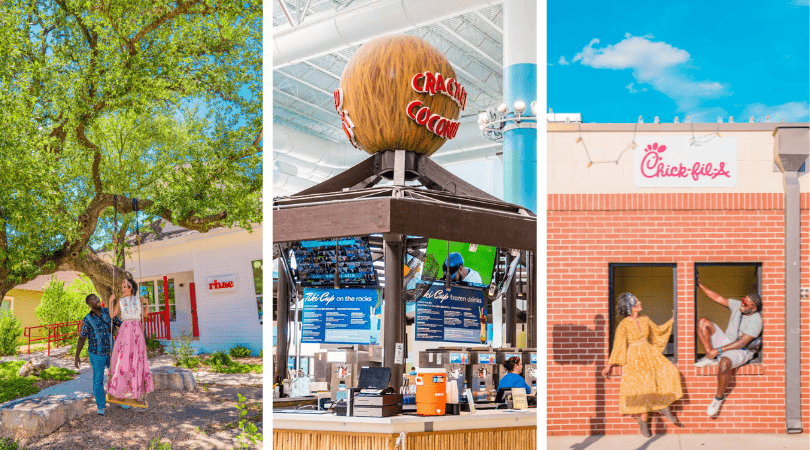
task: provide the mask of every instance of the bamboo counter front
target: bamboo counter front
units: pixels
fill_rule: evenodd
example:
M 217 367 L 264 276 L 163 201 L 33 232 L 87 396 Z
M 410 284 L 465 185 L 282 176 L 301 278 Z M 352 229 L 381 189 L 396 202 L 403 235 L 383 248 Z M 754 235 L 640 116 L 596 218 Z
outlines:
M 424 416 L 406 415 L 384 418 L 346 417 L 326 414 L 273 413 L 273 450 L 334 450 L 347 449 L 380 450 L 412 449 L 419 450 L 436 450 L 473 448 L 477 450 L 511 448 L 526 450 L 536 450 L 536 427 L 537 423 L 536 408 L 524 411 L 479 411 L 474 414 L 454 416 Z

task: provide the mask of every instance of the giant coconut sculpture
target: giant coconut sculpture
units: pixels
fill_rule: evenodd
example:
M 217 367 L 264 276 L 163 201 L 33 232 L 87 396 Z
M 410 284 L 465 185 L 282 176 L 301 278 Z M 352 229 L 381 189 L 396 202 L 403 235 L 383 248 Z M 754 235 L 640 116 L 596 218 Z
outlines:
M 399 34 L 378 37 L 361 46 L 348 63 L 342 75 L 339 88 L 335 90 L 335 108 L 341 116 L 343 128 L 352 145 L 371 154 L 388 150 L 403 150 L 430 155 L 440 148 L 447 139 L 452 139 L 458 130 L 460 110 L 465 108 L 467 96 L 466 90 L 455 78 L 455 71 L 442 53 L 425 41 L 413 36 Z

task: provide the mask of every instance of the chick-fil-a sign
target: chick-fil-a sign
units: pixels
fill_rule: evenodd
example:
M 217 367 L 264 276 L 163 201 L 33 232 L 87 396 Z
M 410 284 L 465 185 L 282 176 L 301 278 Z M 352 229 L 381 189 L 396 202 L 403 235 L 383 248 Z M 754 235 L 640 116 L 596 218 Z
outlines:
M 736 187 L 737 171 L 737 149 L 736 138 L 728 137 L 715 137 L 707 141 L 694 140 L 690 137 L 674 137 L 658 136 L 635 138 L 637 145 L 634 154 L 635 158 L 634 163 L 635 181 L 636 187 L 690 187 L 707 188 Z

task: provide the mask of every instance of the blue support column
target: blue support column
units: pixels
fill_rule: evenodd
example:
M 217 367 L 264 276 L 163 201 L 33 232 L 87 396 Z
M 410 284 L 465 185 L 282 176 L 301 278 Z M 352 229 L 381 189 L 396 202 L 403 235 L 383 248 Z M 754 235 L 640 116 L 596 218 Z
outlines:
M 504 0 L 504 69 L 503 84 L 504 99 L 509 111 L 513 111 L 515 101 L 522 100 L 526 106 L 525 115 L 531 115 L 529 104 L 537 100 L 537 64 L 536 57 L 537 43 L 536 22 L 537 6 L 535 0 Z M 518 204 L 536 213 L 537 205 L 537 128 L 516 128 L 510 123 L 505 130 L 503 136 L 504 200 L 508 202 Z

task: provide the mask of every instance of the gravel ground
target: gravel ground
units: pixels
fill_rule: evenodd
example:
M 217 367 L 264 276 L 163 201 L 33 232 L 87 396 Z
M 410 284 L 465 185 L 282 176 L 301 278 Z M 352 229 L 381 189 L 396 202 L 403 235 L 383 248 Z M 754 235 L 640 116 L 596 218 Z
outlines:
M 238 420 L 236 404 L 232 399 L 199 389 L 191 392 L 163 391 L 146 394 L 149 407 L 145 412 L 137 412 L 133 409 L 124 410 L 115 405 L 108 405 L 104 416 L 97 415 L 94 401 L 89 400 L 86 415 L 67 424 L 48 436 L 20 443 L 30 450 L 43 449 L 64 449 L 68 450 L 147 449 L 150 441 L 156 437 L 163 443 L 171 442 L 171 450 L 214 448 L 233 448 L 236 443 L 234 425 Z M 261 422 L 261 406 L 259 402 L 249 406 L 254 422 Z M 229 433 L 210 434 L 220 430 L 232 430 Z

